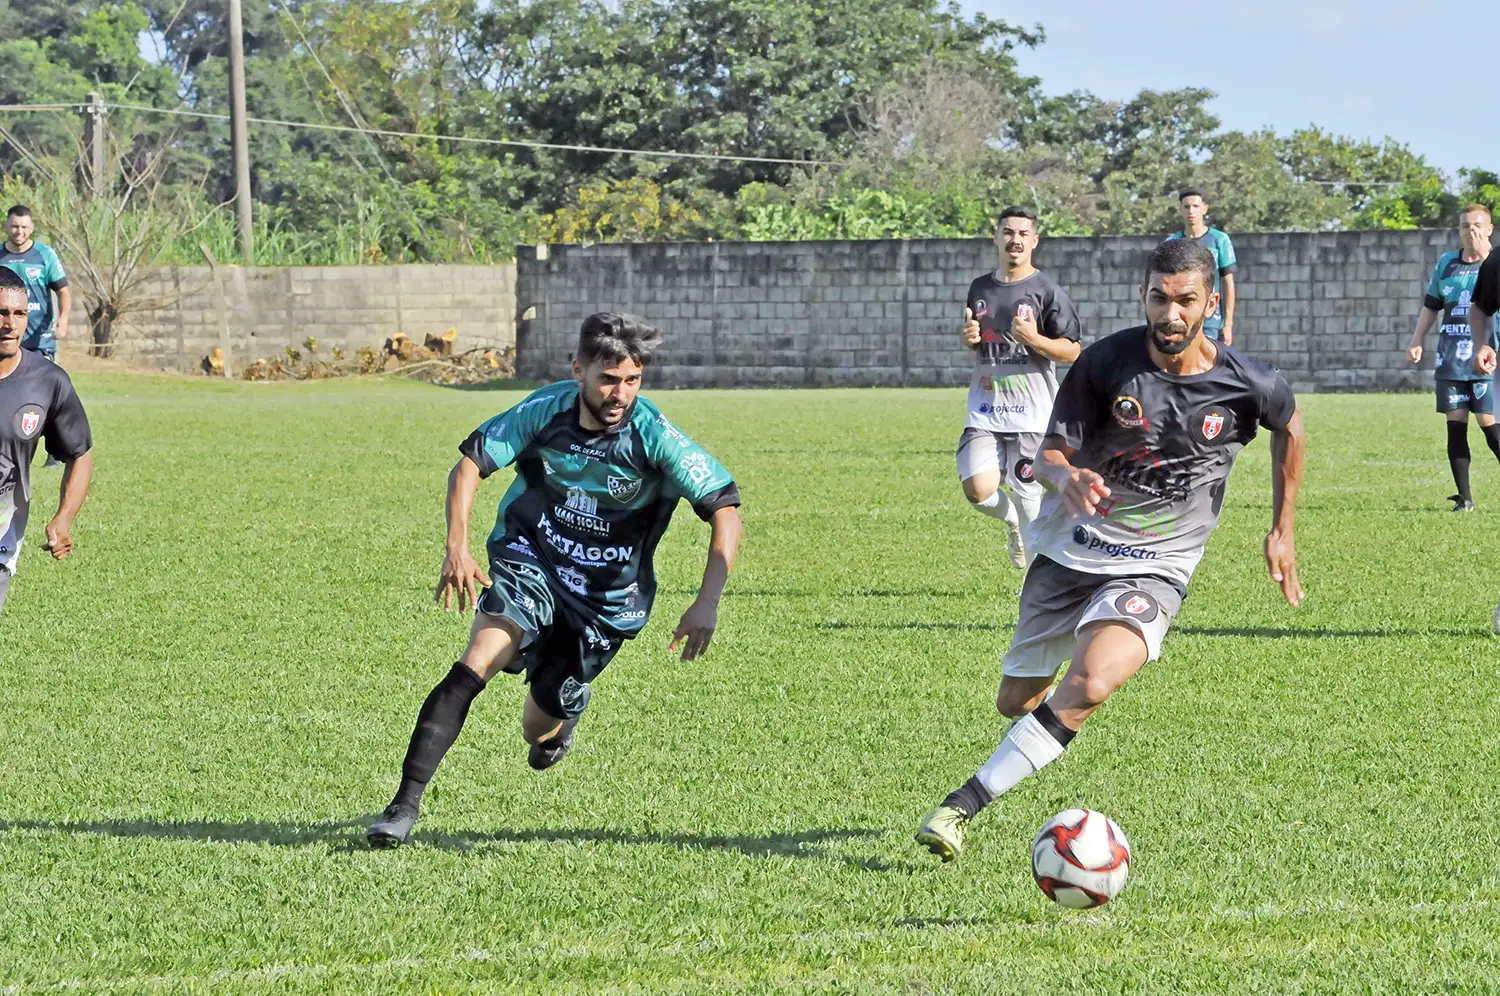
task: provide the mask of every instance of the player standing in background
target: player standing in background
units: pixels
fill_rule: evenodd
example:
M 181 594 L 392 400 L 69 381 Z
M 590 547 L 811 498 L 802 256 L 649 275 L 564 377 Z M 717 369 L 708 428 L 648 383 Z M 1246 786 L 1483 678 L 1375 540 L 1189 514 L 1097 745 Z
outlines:
M 1056 363 L 1072 363 L 1079 353 L 1081 329 L 1075 307 L 1065 292 L 1050 277 L 1033 267 L 1032 257 L 1039 240 L 1036 214 L 1022 207 L 1007 207 L 1000 215 L 994 240 L 1000 250 L 1000 268 L 975 279 L 969 288 L 961 340 L 976 356 L 968 397 L 968 414 L 955 457 L 964 493 L 974 508 L 1008 524 L 1010 560 L 1019 569 L 1027 565 L 1023 530 L 1036 516 L 1043 492 L 1031 470 L 1057 391 Z
M 1016 720 L 988 761 L 926 817 L 916 839 L 947 862 L 961 854 L 965 826 L 983 807 L 1059 756 L 1092 713 L 1148 661 L 1155 659 L 1216 524 L 1235 457 L 1261 425 L 1272 431 L 1272 525 L 1263 545 L 1270 576 L 1293 607 L 1304 597 L 1296 573 L 1293 526 L 1304 453 L 1303 423 L 1292 390 L 1278 372 L 1200 334 L 1217 301 L 1212 289 L 1217 262 L 1208 250 L 1192 240 L 1162 242 L 1149 259 L 1143 293 L 1148 324 L 1118 332 L 1085 349 L 1061 385 L 1049 430 L 1035 467 L 1049 491 L 1031 533 L 1037 556 L 1023 583 L 1018 624 L 1004 662 L 996 708 Z M 1055 693 L 1048 697 L 1057 669 L 1072 660 Z
M 92 475 L 91 434 L 87 416 L 65 370 L 22 348 L 30 312 L 26 285 L 12 270 L 0 266 L 0 608 L 6 599 L 28 523 L 31 495 L 30 470 L 39 440 L 45 440 L 47 452 L 65 463 L 58 511 L 46 527 L 46 548 L 56 560 L 65 558 L 72 550 L 71 526 L 85 499 Z
M 684 497 L 711 527 L 708 560 L 697 598 L 682 616 L 669 647 L 688 662 L 705 653 L 717 625 L 717 606 L 735 558 L 741 532 L 738 487 L 722 465 L 672 424 L 649 400 L 637 397 L 644 369 L 660 339 L 657 331 L 632 316 L 599 313 L 584 320 L 573 365 L 574 380 L 549 385 L 477 428 L 460 447 L 462 457 L 449 477 L 447 550 L 436 595 L 443 607 L 477 605 L 467 651 L 421 705 L 395 798 L 366 835 L 374 847 L 404 844 L 418 817 L 420 800 L 441 759 L 458 737 L 471 703 L 495 672 L 526 673 L 530 690 L 523 707 L 522 728 L 531 767 L 541 771 L 559 762 L 572 746 L 573 731 L 590 699 L 590 685 L 620 649 L 645 626 L 656 592 L 653 557 L 679 500 Z M 480 480 L 513 462 L 518 467 L 487 545 L 492 581 L 469 554 L 468 522 Z
M 48 246 L 35 240 L 33 236 L 35 226 L 29 208 L 19 204 L 11 207 L 7 214 L 7 239 L 0 254 L 0 262 L 15 271 L 24 281 L 30 304 L 30 319 L 23 348 L 37 352 L 55 361 L 58 339 L 65 338 L 68 332 L 71 298 L 67 277 L 55 252 Z M 57 308 L 53 308 L 53 293 L 57 297 Z
M 1496 425 L 1493 380 L 1474 364 L 1476 354 L 1468 320 L 1479 268 L 1490 254 L 1493 225 L 1489 208 L 1471 203 L 1461 211 L 1458 224 L 1461 248 L 1440 255 L 1427 286 L 1418 320 L 1406 354 L 1412 365 L 1421 362 L 1424 337 L 1439 318 L 1435 365 L 1437 411 L 1447 416 L 1447 453 L 1457 493 L 1449 497 L 1455 513 L 1475 510 L 1470 487 L 1470 451 L 1467 434 L 1469 412 L 1473 411 L 1492 452 L 1500 460 L 1500 425 Z
M 1232 242 L 1226 232 L 1210 227 L 1206 221 L 1208 206 L 1202 192 L 1194 188 L 1185 188 L 1178 194 L 1184 229 L 1168 236 L 1166 240 L 1189 239 L 1199 242 L 1214 255 L 1217 266 L 1213 290 L 1219 297 L 1219 306 L 1204 322 L 1203 332 L 1208 337 L 1232 346 L 1236 295 L 1235 274 L 1237 262 Z

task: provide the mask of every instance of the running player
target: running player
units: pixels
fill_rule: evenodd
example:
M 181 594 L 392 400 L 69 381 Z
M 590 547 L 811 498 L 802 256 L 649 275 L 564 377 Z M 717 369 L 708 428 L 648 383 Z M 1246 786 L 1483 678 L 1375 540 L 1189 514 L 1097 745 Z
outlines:
M 418 816 L 421 796 L 445 753 L 456 740 L 472 702 L 495 672 L 524 673 L 531 687 L 521 715 L 530 766 L 541 771 L 559 762 L 569 750 L 593 682 L 625 642 L 643 629 L 656 594 L 653 553 L 682 497 L 711 525 L 708 560 L 697 598 L 682 616 L 668 649 L 691 661 L 706 652 L 717 624 L 717 605 L 736 555 L 741 529 L 737 484 L 716 460 L 672 424 L 651 402 L 638 396 L 644 369 L 660 339 L 658 332 L 632 316 L 599 313 L 584 320 L 573 366 L 574 379 L 543 387 L 514 407 L 484 423 L 460 445 L 462 457 L 449 476 L 447 551 L 435 597 L 445 608 L 477 606 L 467 650 L 422 704 L 405 758 L 399 790 L 379 820 L 366 831 L 370 844 L 382 848 L 405 843 Z M 487 548 L 490 576 L 471 558 L 468 543 L 469 517 L 480 480 L 514 462 L 518 474 L 503 499 Z
M 1455 512 L 1469 512 L 1475 509 L 1470 488 L 1470 451 L 1467 434 L 1469 413 L 1472 409 L 1492 452 L 1500 459 L 1500 425 L 1496 425 L 1493 380 L 1474 365 L 1475 353 L 1467 320 L 1475 284 L 1481 266 L 1490 253 L 1490 239 L 1493 229 L 1491 213 L 1484 205 L 1470 204 L 1459 215 L 1460 248 L 1440 255 L 1429 280 L 1415 329 L 1407 351 L 1408 360 L 1415 365 L 1423 358 L 1423 339 L 1439 317 L 1435 367 L 1437 411 L 1446 415 L 1448 458 L 1457 493 L 1449 497 Z
M 1204 333 L 1207 337 L 1222 341 L 1227 345 L 1233 345 L 1236 301 L 1236 277 L 1237 260 L 1232 242 L 1226 233 L 1207 224 L 1206 219 L 1208 206 L 1202 192 L 1194 188 L 1186 188 L 1179 192 L 1180 211 L 1183 219 L 1183 230 L 1167 235 L 1167 240 L 1186 239 L 1197 241 L 1212 252 L 1216 261 L 1216 275 L 1213 290 L 1219 297 L 1219 307 L 1204 321 Z
M 1000 215 L 994 240 L 1000 250 L 1000 268 L 972 281 L 968 294 L 961 340 L 976 356 L 968 399 L 968 414 L 957 452 L 958 472 L 966 498 L 979 511 L 1005 522 L 1009 531 L 1009 554 L 1016 568 L 1027 566 L 1023 530 L 1036 516 L 1043 492 L 1031 470 L 1057 390 L 1056 363 L 1071 363 L 1078 356 L 1081 328 L 1074 304 L 1056 282 L 1033 266 L 1032 257 L 1039 240 L 1036 213 L 1021 207 L 1007 207 Z
M 64 463 L 62 490 L 58 511 L 46 527 L 46 548 L 59 561 L 72 551 L 71 527 L 86 497 L 92 473 L 91 436 L 88 418 L 65 370 L 22 348 L 30 313 L 26 283 L 11 270 L 0 265 L 0 608 L 6 600 L 28 523 L 31 494 L 30 471 L 39 440 L 45 440 L 47 452 Z
M 1261 425 L 1272 431 L 1272 526 L 1263 546 L 1269 572 L 1292 607 L 1303 600 L 1296 569 L 1292 526 L 1305 449 L 1302 422 L 1293 392 L 1278 372 L 1204 336 L 1203 323 L 1217 302 L 1213 292 L 1214 256 L 1195 241 L 1164 241 L 1150 256 L 1143 295 L 1148 324 L 1118 332 L 1086 348 L 1062 384 L 1036 469 L 1049 491 L 1031 533 L 1038 555 L 1023 584 L 1019 619 L 1004 665 L 996 706 L 1003 715 L 1017 718 L 989 760 L 925 818 L 916 839 L 948 862 L 960 855 L 966 825 L 983 807 L 1061 754 L 1090 715 L 1145 663 L 1155 659 L 1218 518 L 1235 457 Z M 1072 663 L 1050 699 L 1047 694 L 1062 662 Z

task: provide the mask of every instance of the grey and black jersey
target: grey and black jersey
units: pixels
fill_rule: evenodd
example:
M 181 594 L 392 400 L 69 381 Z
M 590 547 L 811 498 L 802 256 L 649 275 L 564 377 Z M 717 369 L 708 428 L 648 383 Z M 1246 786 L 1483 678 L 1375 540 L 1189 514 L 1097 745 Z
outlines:
M 29 473 L 38 444 L 44 440 L 48 454 L 64 463 L 85 455 L 92 446 L 90 426 L 83 407 L 65 370 L 36 353 L 22 350 L 19 364 L 10 375 L 0 379 L 0 567 L 13 574 L 26 529 L 31 495 Z
M 1100 515 L 1082 518 L 1070 512 L 1056 491 L 1048 491 L 1028 542 L 1032 550 L 1068 568 L 1103 575 L 1158 575 L 1186 586 L 1218 521 L 1227 482 L 1236 456 L 1262 426 L 1272 430 L 1284 429 L 1295 414 L 1296 398 L 1280 372 L 1221 344 L 1212 370 L 1182 377 L 1162 370 L 1150 358 L 1145 325 L 1112 334 L 1084 350 L 1060 386 L 1049 430 L 1075 451 L 1070 463 L 1102 475 L 1111 493 L 1099 506 Z
M 981 330 L 981 340 L 975 351 L 975 366 L 969 391 L 966 427 L 1002 433 L 1044 432 L 1057 389 L 1056 364 L 1011 337 L 1011 322 L 1023 305 L 1030 308 L 1043 337 L 1080 341 L 1081 323 L 1071 299 L 1049 275 L 1038 271 L 1023 280 L 1002 283 L 993 272 L 972 281 L 966 303 Z

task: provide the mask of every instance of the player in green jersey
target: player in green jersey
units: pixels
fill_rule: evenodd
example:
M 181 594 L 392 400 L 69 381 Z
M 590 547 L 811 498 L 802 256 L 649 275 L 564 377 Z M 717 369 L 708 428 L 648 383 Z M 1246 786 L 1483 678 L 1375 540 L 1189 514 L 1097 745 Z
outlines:
M 741 529 L 738 487 L 721 464 L 676 427 L 648 400 L 638 396 L 645 367 L 660 339 L 657 331 L 633 316 L 599 313 L 584 320 L 573 364 L 574 379 L 542 388 L 511 409 L 485 422 L 460 445 L 462 457 L 449 476 L 447 551 L 435 597 L 446 608 L 477 607 L 467 650 L 423 702 L 405 758 L 400 786 L 390 805 L 366 834 L 374 847 L 404 844 L 418 816 L 420 799 L 444 754 L 456 740 L 472 702 L 496 672 L 525 673 L 530 688 L 521 717 L 529 764 L 539 771 L 558 763 L 572 746 L 574 729 L 589 701 L 591 684 L 622 646 L 645 626 L 657 590 L 652 557 L 680 499 L 686 498 L 711 528 L 708 560 L 697 598 L 682 616 L 668 648 L 690 661 L 706 652 L 717 624 L 717 606 L 737 552 Z M 468 551 L 469 518 L 480 480 L 512 463 L 517 470 L 487 544 L 488 575 Z

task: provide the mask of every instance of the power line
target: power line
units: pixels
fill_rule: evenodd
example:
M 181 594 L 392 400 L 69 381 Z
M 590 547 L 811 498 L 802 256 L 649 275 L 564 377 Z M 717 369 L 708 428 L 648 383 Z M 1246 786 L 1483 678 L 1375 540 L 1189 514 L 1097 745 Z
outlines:
M 403 137 L 497 146 L 628 155 L 641 155 L 674 158 L 812 166 L 844 167 L 849 164 L 833 161 L 811 160 L 624 148 L 615 148 L 576 144 L 554 143 L 421 133 L 400 130 L 352 127 L 325 123 L 314 123 L 250 116 L 245 120 L 257 124 L 392 137 Z M 119 103 L 105 103 L 107 108 L 157 114 L 185 116 L 211 120 L 229 121 L 228 115 L 181 109 L 171 109 Z M 16 109 L 37 109 L 26 105 L 15 105 Z M 0 110 L 8 109 L 3 104 Z

